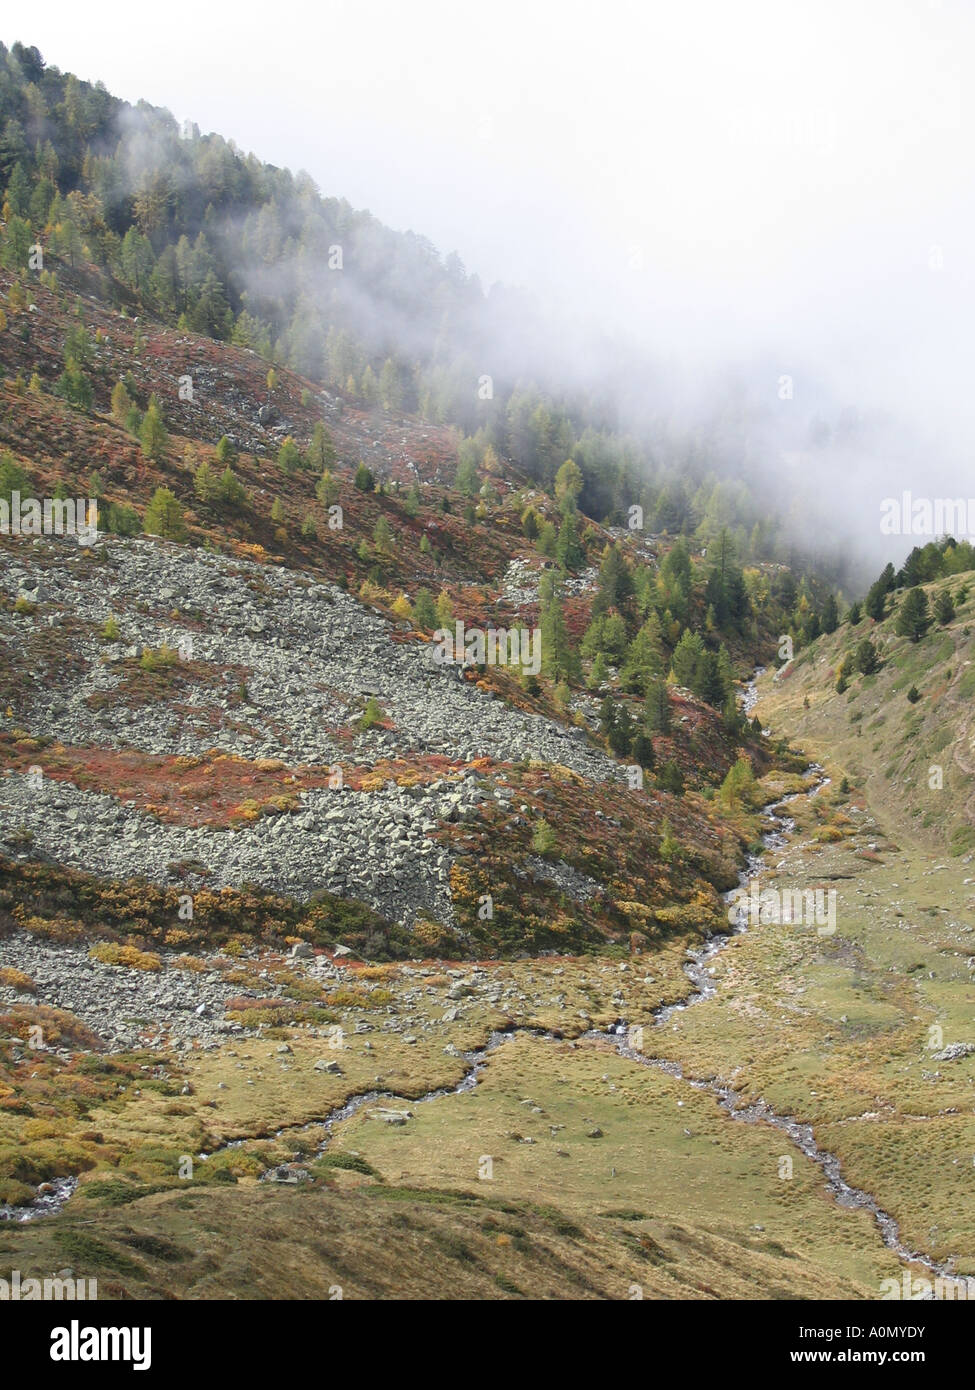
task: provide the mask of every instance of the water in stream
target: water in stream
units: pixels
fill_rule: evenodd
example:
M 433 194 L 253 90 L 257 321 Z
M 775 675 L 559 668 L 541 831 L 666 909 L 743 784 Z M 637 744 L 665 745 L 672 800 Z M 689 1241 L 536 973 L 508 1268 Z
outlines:
M 637 1064 L 659 1068 L 695 1089 L 710 1092 L 733 1120 L 748 1123 L 765 1123 L 785 1133 L 792 1143 L 823 1170 L 829 1192 L 841 1206 L 866 1209 L 873 1215 L 885 1245 L 905 1262 L 925 1267 L 940 1278 L 963 1285 L 967 1281 L 953 1278 L 953 1260 L 941 1263 L 902 1244 L 897 1223 L 870 1194 L 849 1184 L 843 1177 L 839 1160 L 816 1143 L 811 1125 L 777 1113 L 761 1098 L 747 1103 L 719 1078 L 685 1078 L 680 1064 L 664 1058 L 656 1058 L 630 1047 L 628 1021 L 620 1020 L 606 1033 L 594 1031 L 583 1034 L 580 1041 L 605 1041 L 611 1035 L 620 1054 Z M 326 1134 L 317 1151 L 325 1151 L 334 1128 L 366 1106 L 392 1101 L 402 1110 L 473 1089 L 490 1056 L 517 1032 L 532 1032 L 542 1040 L 556 1041 L 556 1035 L 515 1027 L 507 1031 L 492 1033 L 485 1047 L 461 1055 L 468 1065 L 460 1082 L 452 1088 L 438 1088 L 412 1100 L 388 1091 L 372 1091 L 358 1095 L 302 1129 L 324 1127 Z M 674 1014 L 698 1005 L 713 997 L 717 991 L 709 966 L 733 937 L 747 931 L 746 913 L 742 908 L 735 926 L 688 953 L 684 969 L 695 989 L 684 1001 L 662 1006 L 653 1015 L 655 1028 L 664 1025 Z M 807 787 L 766 806 L 763 813 L 768 826 L 762 835 L 762 852 L 748 856 L 738 879 L 742 886 L 759 875 L 765 856 L 785 846 L 796 825 L 783 809 L 800 795 L 815 796 L 830 781 L 817 763 L 806 769 Z M 23 1222 L 58 1211 L 73 1193 L 78 1179 L 65 1177 L 47 1186 L 51 1189 L 27 1207 L 0 1206 L 0 1219 Z M 754 708 L 758 698 L 754 679 L 747 684 L 741 704 L 746 715 Z M 250 1141 L 242 1138 L 222 1147 L 235 1148 Z

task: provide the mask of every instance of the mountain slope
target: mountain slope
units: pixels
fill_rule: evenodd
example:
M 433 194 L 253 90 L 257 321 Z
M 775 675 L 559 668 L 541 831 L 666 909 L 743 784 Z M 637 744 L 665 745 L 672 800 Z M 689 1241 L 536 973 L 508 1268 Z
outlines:
M 25 1271 L 73 1262 L 111 1297 L 322 1296 L 339 1284 L 353 1297 L 463 1296 L 869 1297 L 902 1267 L 867 1206 L 843 1206 L 815 1154 L 796 1144 L 787 1186 L 780 1173 L 786 1114 L 830 1127 L 830 1147 L 892 1208 L 886 1153 L 848 1143 L 867 1085 L 844 1052 L 829 1112 L 810 1106 L 796 1075 L 831 1072 L 834 983 L 792 1036 L 781 1024 L 792 973 L 817 980 L 825 962 L 765 931 L 727 938 L 728 903 L 746 854 L 781 841 L 763 807 L 790 792 L 799 799 L 796 882 L 849 845 L 837 788 L 813 796 L 802 756 L 742 717 L 740 684 L 788 630 L 810 635 L 827 603 L 823 583 L 774 562 L 749 489 L 724 488 L 704 461 L 694 474 L 611 432 L 604 409 L 506 381 L 482 415 L 473 400 L 474 353 L 494 311 L 457 266 L 210 136 L 178 133 L 166 113 L 127 108 L 20 49 L 0 52 L 4 210 L 0 258 L 0 500 L 97 498 L 102 532 L 91 546 L 64 535 L 0 534 L 0 1206 L 2 1259 Z M 870 1007 L 846 1012 L 856 1034 L 914 1046 L 916 993 L 903 961 L 870 957 Z M 897 1212 L 921 1249 L 971 1262 L 968 1233 L 945 1218 L 956 1189 L 926 1175 Z M 435 661 L 435 631 L 537 634 L 539 659 Z M 956 1022 L 966 986 L 954 965 L 935 987 Z M 942 1118 L 952 1130 L 969 1063 L 959 1056 Z M 345 242 L 344 281 L 328 281 L 331 237 Z M 258 1274 L 269 1238 L 281 1250 L 275 1286 Z M 868 1078 L 886 1098 L 891 1082 L 877 1043 Z M 779 1107 L 738 1113 L 725 1092 Z M 922 1230 L 928 1202 L 938 1205 L 940 1237 Z M 932 980 L 944 941 L 922 943 Z M 775 734 L 799 720 L 783 705 Z M 828 646 L 809 647 L 810 674 Z
M 867 796 L 872 809 L 892 835 L 959 857 L 975 847 L 975 807 L 970 778 L 975 762 L 972 748 L 971 703 L 975 690 L 973 627 L 975 604 L 966 575 L 919 586 L 932 606 L 941 592 L 955 595 L 955 616 L 944 625 L 932 619 L 926 634 L 917 642 L 897 633 L 898 612 L 910 590 L 899 590 L 885 618 L 877 623 L 864 616 L 854 627 L 845 622 L 832 635 L 819 638 L 777 674 L 770 671 L 760 683 L 763 716 L 784 727 L 811 752 L 827 754 L 840 773 Z M 880 669 L 866 676 L 852 669 L 847 690 L 835 689 L 840 665 L 867 639 L 879 653 Z

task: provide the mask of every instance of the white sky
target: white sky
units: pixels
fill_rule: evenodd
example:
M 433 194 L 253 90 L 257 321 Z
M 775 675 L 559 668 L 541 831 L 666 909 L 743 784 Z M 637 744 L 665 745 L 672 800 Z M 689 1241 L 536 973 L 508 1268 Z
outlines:
M 141 11 L 128 0 L 46 0 L 5 23 L 4 42 L 36 43 L 47 60 L 131 100 L 145 98 L 278 164 L 307 169 L 325 194 L 341 195 L 393 226 L 426 234 L 443 252 L 455 249 L 484 282 L 519 282 L 642 334 L 658 350 L 689 362 L 758 361 L 796 375 L 797 400 L 806 368 L 850 404 L 893 408 L 915 423 L 959 434 L 959 458 L 975 441 L 975 395 L 969 381 L 975 223 L 972 185 L 975 6 L 968 0 L 505 0 L 472 6 L 455 0 L 305 0 L 248 10 L 227 0 Z

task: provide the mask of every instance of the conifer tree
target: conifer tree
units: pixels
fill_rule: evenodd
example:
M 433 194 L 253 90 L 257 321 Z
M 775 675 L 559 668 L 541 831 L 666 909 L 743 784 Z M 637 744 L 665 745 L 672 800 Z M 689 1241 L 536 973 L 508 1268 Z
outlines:
M 145 533 L 176 541 L 183 541 L 188 537 L 182 511 L 177 499 L 170 489 L 160 486 L 155 491 L 146 511 L 143 526 Z
M 159 462 L 164 455 L 168 443 L 168 439 L 157 398 L 152 394 L 140 428 L 140 441 L 143 455 L 154 462 Z
M 929 628 L 931 621 L 927 596 L 920 586 L 908 589 L 898 609 L 895 620 L 895 630 L 898 635 L 908 637 L 913 644 L 919 642 Z

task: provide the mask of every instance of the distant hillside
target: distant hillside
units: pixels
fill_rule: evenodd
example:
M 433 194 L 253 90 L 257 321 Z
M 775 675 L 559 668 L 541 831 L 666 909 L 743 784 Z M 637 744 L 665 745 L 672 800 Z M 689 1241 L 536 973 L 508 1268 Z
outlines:
M 975 846 L 975 797 L 971 778 L 975 767 L 975 730 L 972 726 L 975 664 L 975 574 L 963 572 L 910 588 L 900 588 L 885 598 L 885 617 L 877 621 L 865 616 L 819 639 L 777 672 L 769 671 L 760 683 L 759 715 L 785 729 L 811 754 L 826 756 L 843 770 L 854 788 L 861 789 L 890 832 L 952 855 L 965 854 Z M 929 626 L 916 642 L 897 630 L 904 625 L 904 606 L 920 591 L 927 599 Z M 874 645 L 879 663 L 877 671 L 865 675 L 858 667 L 858 650 L 864 641 Z M 940 622 L 933 612 L 937 601 L 950 594 L 955 615 Z
M 308 175 L 266 165 L 219 135 L 179 126 L 170 113 L 141 102 L 131 107 L 97 86 L 45 64 L 36 48 L 0 46 L 0 187 L 4 188 L 0 264 L 22 274 L 36 243 L 64 281 L 117 307 L 158 317 L 174 327 L 234 343 L 343 395 L 363 410 L 416 413 L 432 425 L 451 423 L 470 439 L 469 452 L 477 466 L 499 455 L 547 490 L 565 459 L 573 457 L 582 473 L 581 511 L 596 520 L 625 525 L 633 506 L 642 507 L 648 530 L 687 534 L 706 545 L 727 527 L 742 558 L 797 564 L 803 553 L 773 513 L 766 469 L 750 443 L 753 424 L 735 402 L 714 401 L 713 418 L 688 432 L 662 406 L 636 438 L 620 422 L 618 384 L 637 364 L 622 365 L 608 345 L 566 344 L 528 295 L 496 285 L 487 294 L 454 254 L 443 258 L 422 235 L 394 232 L 341 198 L 322 196 Z M 839 582 L 849 560 L 807 552 L 807 561 Z M 591 358 L 582 384 L 567 363 Z

